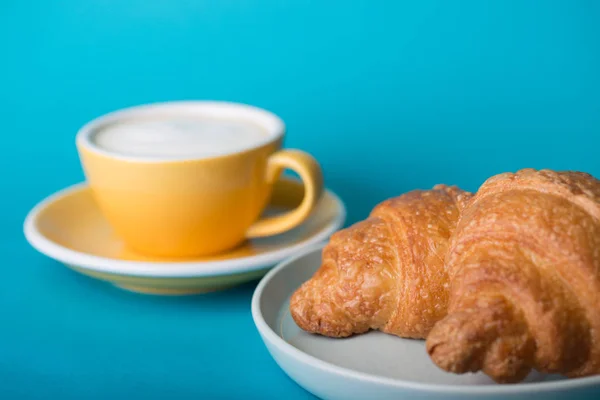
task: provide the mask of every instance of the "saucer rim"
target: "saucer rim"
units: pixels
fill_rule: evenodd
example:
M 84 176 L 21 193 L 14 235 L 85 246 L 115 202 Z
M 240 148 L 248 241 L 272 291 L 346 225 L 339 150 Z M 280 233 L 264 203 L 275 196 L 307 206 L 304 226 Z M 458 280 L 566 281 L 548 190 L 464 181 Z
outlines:
M 251 301 L 251 312 L 254 323 L 268 351 L 282 370 L 288 373 L 287 369 L 282 366 L 271 350 L 271 346 L 280 353 L 288 357 L 287 361 L 298 366 L 302 366 L 336 376 L 342 379 L 349 379 L 355 381 L 396 390 L 408 390 L 422 393 L 474 396 L 520 395 L 531 393 L 541 394 L 593 387 L 600 387 L 600 376 L 593 376 L 553 381 L 529 382 L 501 385 L 484 385 L 478 386 L 415 382 L 407 380 L 397 379 L 349 369 L 318 358 L 299 349 L 290 344 L 269 326 L 263 315 L 261 301 L 263 295 L 268 284 L 274 277 L 285 269 L 294 267 L 300 259 L 307 257 L 323 250 L 325 243 L 318 243 L 309 246 L 279 263 L 262 277 L 253 293 Z
M 324 193 L 332 198 L 336 206 L 336 215 L 325 228 L 301 242 L 291 246 L 280 248 L 264 254 L 247 256 L 223 260 L 209 261 L 147 261 L 121 260 L 98 256 L 67 248 L 49 239 L 37 229 L 37 223 L 40 213 L 50 205 L 79 191 L 89 189 L 89 184 L 84 181 L 66 187 L 53 193 L 36 204 L 28 213 L 24 221 L 23 228 L 25 237 L 32 247 L 44 255 L 68 265 L 76 265 L 80 268 L 114 275 L 159 278 L 183 278 L 217 276 L 224 276 L 244 273 L 271 267 L 305 248 L 324 241 L 343 226 L 347 217 L 346 207 L 341 198 L 330 189 L 325 188 Z

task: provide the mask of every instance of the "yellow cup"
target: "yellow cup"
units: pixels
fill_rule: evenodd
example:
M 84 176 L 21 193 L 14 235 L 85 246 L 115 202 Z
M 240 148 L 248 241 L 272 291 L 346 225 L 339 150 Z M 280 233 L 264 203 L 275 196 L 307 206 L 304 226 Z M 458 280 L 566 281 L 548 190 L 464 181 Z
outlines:
M 175 257 L 184 257 L 216 254 L 235 247 L 247 239 L 275 235 L 294 228 L 307 218 L 315 206 L 323 191 L 323 179 L 320 166 L 312 156 L 299 150 L 282 149 L 285 127 L 283 121 L 271 112 L 251 106 L 225 102 L 186 101 L 151 104 L 124 109 L 100 117 L 83 126 L 77 134 L 76 142 L 84 172 L 100 209 L 116 232 L 130 249 L 145 255 Z M 169 118 L 200 118 L 204 117 L 241 121 L 260 126 L 265 134 L 244 149 L 216 155 L 192 157 L 132 155 L 108 150 L 95 142 L 94 135 L 106 127 L 122 121 Z M 294 170 L 300 177 L 305 187 L 303 201 L 296 209 L 276 216 L 261 218 L 270 196 L 273 185 L 284 169 Z

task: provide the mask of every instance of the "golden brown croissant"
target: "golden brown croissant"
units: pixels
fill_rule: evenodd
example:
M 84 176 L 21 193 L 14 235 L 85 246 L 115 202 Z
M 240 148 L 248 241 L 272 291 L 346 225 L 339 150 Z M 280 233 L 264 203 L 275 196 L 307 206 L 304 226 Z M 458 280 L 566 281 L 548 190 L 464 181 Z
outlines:
M 416 190 L 385 201 L 375 207 L 367 219 L 334 234 L 323 251 L 322 264 L 316 273 L 293 294 L 290 306 L 291 314 L 297 324 L 306 331 L 332 337 L 346 337 L 373 329 L 403 337 L 424 338 L 435 322 L 446 315 L 448 286 L 443 261 L 449 242 L 449 238 L 455 228 L 461 208 L 471 194 L 456 187 L 437 185 L 431 190 Z
M 600 181 L 585 173 L 526 169 L 518 172 L 501 174 L 487 180 L 465 208 L 452 238 L 447 257 L 447 265 L 450 282 L 450 297 L 447 316 L 436 324 L 427 338 L 426 348 L 433 361 L 444 370 L 456 373 L 482 371 L 498 382 L 519 382 L 533 369 L 547 373 L 556 373 L 571 377 L 600 374 Z

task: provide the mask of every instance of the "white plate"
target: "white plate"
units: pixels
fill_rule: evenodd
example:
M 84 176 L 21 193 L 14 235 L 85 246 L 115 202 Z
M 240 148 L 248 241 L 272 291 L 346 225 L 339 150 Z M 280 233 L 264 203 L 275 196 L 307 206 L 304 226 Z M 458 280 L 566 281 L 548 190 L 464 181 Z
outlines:
M 424 347 L 424 341 L 404 339 L 378 332 L 373 332 L 344 339 L 336 339 L 305 333 L 294 323 L 289 311 L 289 299 L 293 292 L 320 267 L 322 244 L 310 248 L 283 262 L 268 273 L 257 286 L 252 301 L 252 314 L 257 328 L 269 352 L 281 368 L 300 385 L 321 398 L 346 400 L 359 399 L 406 399 L 421 398 L 430 400 L 475 399 L 529 399 L 534 395 L 540 395 L 544 398 L 562 399 L 600 396 L 600 376 L 575 379 L 532 373 L 524 383 L 505 385 L 497 384 L 482 373 L 459 375 L 448 373 L 438 368 L 429 358 Z

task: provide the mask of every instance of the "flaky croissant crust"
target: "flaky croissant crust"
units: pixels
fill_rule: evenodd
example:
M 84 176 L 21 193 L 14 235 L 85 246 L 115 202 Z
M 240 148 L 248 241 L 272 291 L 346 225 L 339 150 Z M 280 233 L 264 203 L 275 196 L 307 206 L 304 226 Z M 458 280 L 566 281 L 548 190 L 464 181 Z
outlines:
M 526 169 L 513 173 L 500 174 L 487 180 L 465 208 L 452 239 L 446 259 L 447 271 L 451 285 L 448 315 L 436 324 L 427 339 L 426 347 L 433 361 L 443 369 L 457 373 L 482 370 L 498 382 L 519 382 L 533 369 L 573 377 L 600 374 L 600 181 L 585 173 Z
M 435 322 L 446 314 L 448 295 L 448 280 L 443 265 L 450 238 L 454 230 L 462 208 L 472 194 L 453 186 L 437 185 L 431 190 L 416 190 L 385 201 L 375 207 L 368 218 L 334 234 L 323 250 L 322 264 L 312 278 L 306 282 L 293 294 L 290 304 L 291 315 L 299 326 L 306 331 L 332 337 L 346 337 L 373 329 L 403 337 L 424 338 Z

